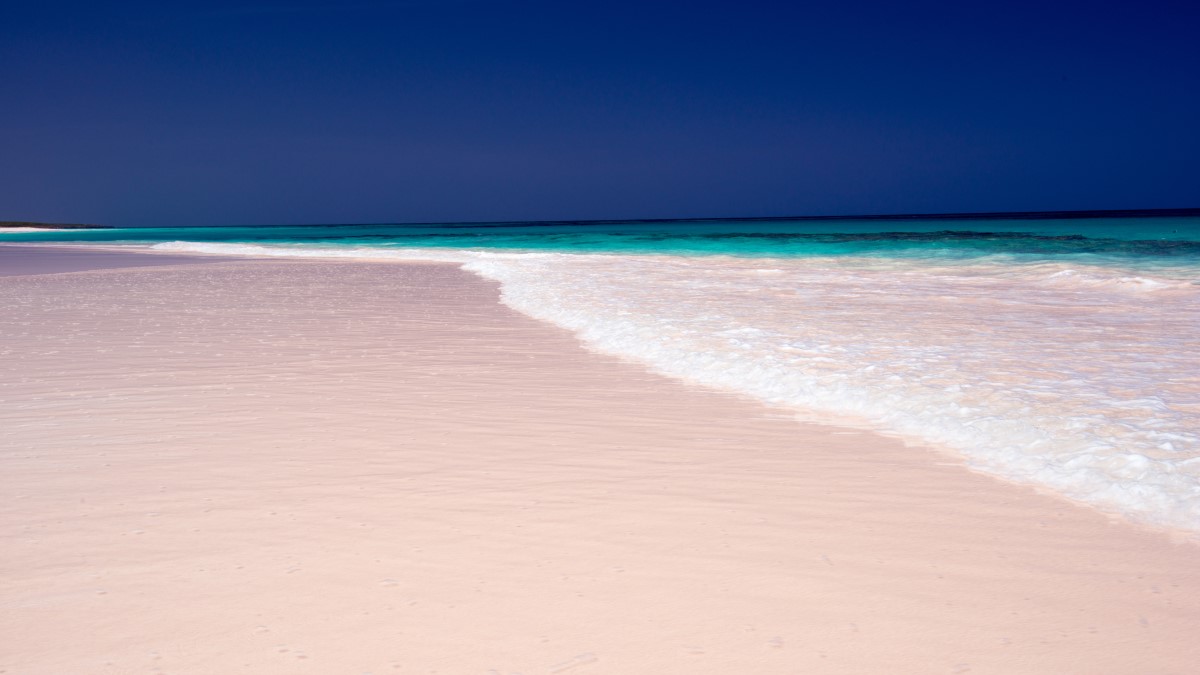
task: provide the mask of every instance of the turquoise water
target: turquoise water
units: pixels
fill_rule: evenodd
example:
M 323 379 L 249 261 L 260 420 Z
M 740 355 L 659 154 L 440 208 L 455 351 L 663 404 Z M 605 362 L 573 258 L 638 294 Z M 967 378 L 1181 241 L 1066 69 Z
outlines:
M 668 221 L 113 229 L 0 234 L 0 241 L 131 246 L 155 251 L 288 258 L 448 261 L 499 284 L 502 302 L 519 311 L 570 330 L 589 348 L 630 359 L 671 377 L 732 392 L 791 410 L 798 418 L 877 430 L 959 454 L 969 466 L 1006 479 L 1039 486 L 1130 519 L 1200 532 L 1200 216 L 1118 218 Z
M 153 228 L 16 233 L 0 235 L 4 241 L 148 244 L 175 241 L 373 247 L 481 249 L 594 253 L 765 256 L 863 256 L 969 258 L 1000 255 L 1025 259 L 1073 257 L 1095 263 L 1173 266 L 1200 265 L 1200 217 L 1169 217 L 1059 219 L 733 220 L 491 223 L 448 224 Z

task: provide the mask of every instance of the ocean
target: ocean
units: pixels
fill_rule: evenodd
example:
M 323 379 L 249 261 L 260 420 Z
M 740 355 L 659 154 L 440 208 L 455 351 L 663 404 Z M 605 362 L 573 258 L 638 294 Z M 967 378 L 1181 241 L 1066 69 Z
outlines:
M 591 349 L 632 359 L 669 376 L 751 397 L 806 420 L 870 429 L 957 454 L 976 470 L 1049 490 L 1104 511 L 1153 525 L 1200 531 L 1200 215 L 1059 218 L 1031 216 L 998 217 L 559 222 L 112 229 L 0 233 L 0 243 L 105 244 L 210 254 L 449 261 L 501 284 L 503 302 L 519 311 L 572 330 Z

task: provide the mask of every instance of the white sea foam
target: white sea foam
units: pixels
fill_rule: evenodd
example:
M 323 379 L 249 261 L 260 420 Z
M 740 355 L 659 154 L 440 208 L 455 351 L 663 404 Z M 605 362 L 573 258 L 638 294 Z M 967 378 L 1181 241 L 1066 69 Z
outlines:
M 448 260 L 502 284 L 503 302 L 529 315 L 569 328 L 594 349 L 635 359 L 663 373 L 693 382 L 746 394 L 814 420 L 824 416 L 925 441 L 959 452 L 976 468 L 1017 481 L 1035 484 L 1136 520 L 1200 531 L 1200 330 L 1200 286 L 1190 280 L 1099 266 L 989 262 L 954 263 L 858 258 L 765 258 L 598 255 L 421 249 L 329 248 L 176 242 L 153 247 L 160 250 L 250 255 Z

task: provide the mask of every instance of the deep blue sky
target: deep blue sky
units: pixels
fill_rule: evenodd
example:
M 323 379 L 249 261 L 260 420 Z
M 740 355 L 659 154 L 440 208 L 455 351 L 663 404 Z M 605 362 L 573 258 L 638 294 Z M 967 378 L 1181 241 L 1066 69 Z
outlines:
M 104 3 L 8 1 L 0 8 L 0 218 L 155 225 L 611 218 L 1182 207 L 1200 206 L 1200 2 L 1126 2 L 619 2 L 522 1 L 346 2 L 305 1 Z

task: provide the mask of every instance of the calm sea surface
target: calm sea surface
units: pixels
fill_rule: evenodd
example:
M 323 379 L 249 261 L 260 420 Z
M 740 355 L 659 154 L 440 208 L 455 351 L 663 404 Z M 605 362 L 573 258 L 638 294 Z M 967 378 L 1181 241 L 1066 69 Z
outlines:
M 455 262 L 502 285 L 504 301 L 519 311 L 573 330 L 594 349 L 634 359 L 670 376 L 748 395 L 811 420 L 830 420 L 887 432 L 957 452 L 978 470 L 1046 488 L 1134 520 L 1200 531 L 1200 216 L 1062 219 L 947 219 L 448 224 L 377 226 L 150 228 L 0 234 L 0 242 L 93 243 L 202 253 L 439 260 Z

